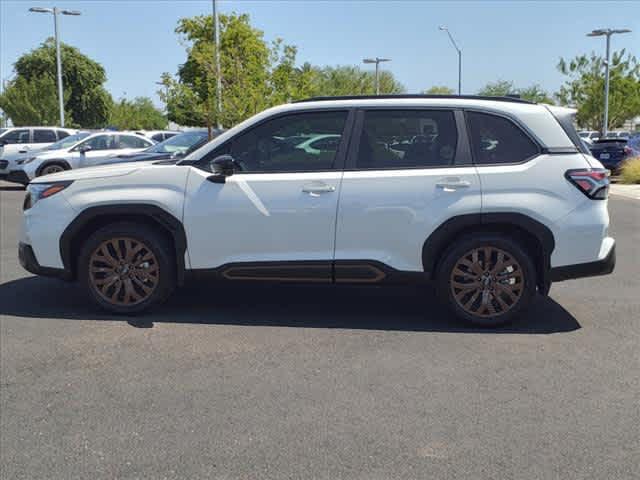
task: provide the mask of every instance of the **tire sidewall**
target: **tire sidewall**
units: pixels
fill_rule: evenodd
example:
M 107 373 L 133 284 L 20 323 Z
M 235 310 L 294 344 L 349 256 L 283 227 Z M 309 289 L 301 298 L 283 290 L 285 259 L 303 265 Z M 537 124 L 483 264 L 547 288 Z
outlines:
M 169 242 L 160 234 L 152 228 L 145 225 L 137 225 L 132 223 L 124 222 L 106 226 L 93 233 L 84 243 L 80 254 L 78 266 L 78 277 L 80 282 L 90 298 L 102 308 L 115 314 L 131 315 L 139 313 L 163 302 L 175 288 L 175 260 L 172 255 Z M 153 293 L 144 301 L 132 306 L 113 305 L 100 296 L 91 282 L 89 271 L 90 257 L 95 250 L 101 243 L 115 237 L 129 237 L 144 243 L 154 254 L 158 262 L 160 273 L 158 283 Z
M 40 168 L 37 176 L 42 176 L 54 173 L 59 173 L 63 171 L 66 171 L 67 169 L 63 164 L 57 163 L 53 162 L 55 163 L 49 163 L 42 166 Z M 60 167 L 61 170 L 57 171 L 59 172 L 55 172 L 45 173 L 46 169 L 51 167 L 54 166 Z
M 442 261 L 437 270 L 436 287 L 439 298 L 460 318 L 475 325 L 488 327 L 501 325 L 509 323 L 528 307 L 536 291 L 536 269 L 530 256 L 517 241 L 510 237 L 498 234 L 479 234 L 465 237 L 454 243 L 445 253 Z M 450 287 L 450 275 L 452 270 L 463 255 L 471 250 L 484 246 L 488 246 L 502 249 L 514 257 L 521 266 L 524 278 L 524 288 L 518 303 L 507 312 L 496 317 L 482 317 L 470 314 L 457 304 Z

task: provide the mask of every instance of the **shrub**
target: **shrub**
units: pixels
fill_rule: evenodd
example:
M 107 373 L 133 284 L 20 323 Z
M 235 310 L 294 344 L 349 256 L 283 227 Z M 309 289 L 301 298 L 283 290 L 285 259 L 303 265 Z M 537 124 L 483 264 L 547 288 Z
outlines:
M 626 160 L 622 167 L 621 172 L 621 179 L 624 183 L 633 184 L 640 184 L 640 156 Z

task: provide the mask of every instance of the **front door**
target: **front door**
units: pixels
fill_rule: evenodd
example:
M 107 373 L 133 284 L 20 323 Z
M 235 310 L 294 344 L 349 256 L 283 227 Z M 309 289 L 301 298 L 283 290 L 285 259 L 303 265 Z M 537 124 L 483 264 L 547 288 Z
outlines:
M 219 269 L 230 278 L 330 281 L 335 237 L 335 221 L 347 138 L 343 134 L 349 115 L 347 111 L 320 111 L 285 115 L 269 119 L 239 134 L 211 152 L 196 166 L 192 167 L 188 178 L 183 221 L 186 229 L 189 261 L 193 269 Z M 231 155 L 236 163 L 236 171 L 221 184 L 208 181 L 211 174 L 207 164 L 221 153 Z M 340 142 L 325 142 L 326 149 L 305 148 L 313 137 L 340 136 Z
M 348 281 L 354 270 L 352 263 L 381 267 L 360 270 L 360 281 L 376 281 L 384 278 L 385 266 L 396 270 L 419 272 L 423 271 L 422 248 L 429 235 L 448 218 L 481 211 L 481 187 L 477 170 L 473 165 L 466 137 L 462 112 L 434 109 L 371 109 L 359 113 L 353 146 L 349 154 L 341 190 L 336 238 L 336 281 Z

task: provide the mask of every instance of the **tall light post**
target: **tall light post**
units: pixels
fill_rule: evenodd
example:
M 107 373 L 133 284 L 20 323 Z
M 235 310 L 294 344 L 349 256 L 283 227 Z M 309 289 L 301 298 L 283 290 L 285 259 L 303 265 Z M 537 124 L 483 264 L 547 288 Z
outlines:
M 606 48 L 605 71 L 604 113 L 602 136 L 606 137 L 608 130 L 608 105 L 610 73 L 610 39 L 613 34 L 619 34 L 631 32 L 631 29 L 615 29 L 608 28 L 604 29 L 596 29 L 586 35 L 592 37 L 606 36 Z
M 221 79 L 220 54 L 218 17 L 217 0 L 212 0 L 213 18 L 213 38 L 215 49 L 216 86 L 217 118 L 217 126 L 218 130 L 222 129 L 221 117 L 222 109 L 222 103 L 221 90 L 222 88 Z
M 60 122 L 61 127 L 65 127 L 64 118 L 64 107 L 63 90 L 62 73 L 61 58 L 59 37 L 58 14 L 77 16 L 81 14 L 80 11 L 59 9 L 56 7 L 51 8 L 33 7 L 28 11 L 39 13 L 52 13 L 54 20 L 54 28 L 56 52 L 57 76 L 57 81 L 59 102 Z
M 439 30 L 446 31 L 452 44 L 456 50 L 458 55 L 458 95 L 461 95 L 461 81 L 462 59 L 462 51 L 457 45 L 453 37 L 450 32 L 446 26 L 439 26 Z
M 363 59 L 363 63 L 368 64 L 375 64 L 375 85 L 376 95 L 380 95 L 379 82 L 379 64 L 382 62 L 388 62 L 392 60 L 387 58 L 381 58 L 377 57 L 375 58 L 367 58 Z

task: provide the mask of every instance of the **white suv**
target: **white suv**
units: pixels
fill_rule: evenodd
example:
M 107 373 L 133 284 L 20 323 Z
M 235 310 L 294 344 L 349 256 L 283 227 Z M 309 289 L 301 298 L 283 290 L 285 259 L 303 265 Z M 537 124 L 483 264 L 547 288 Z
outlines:
M 258 281 L 371 284 L 431 280 L 442 299 L 459 317 L 478 324 L 497 325 L 513 318 L 528 305 L 537 292 L 546 296 L 553 281 L 611 273 L 615 264 L 614 241 L 608 234 L 608 172 L 586 151 L 572 125 L 572 111 L 508 98 L 396 96 L 312 99 L 269 109 L 234 127 L 180 161 L 127 164 L 85 169 L 36 178 L 28 187 L 19 253 L 22 265 L 32 273 L 79 280 L 97 304 L 111 311 L 126 314 L 138 312 L 164 300 L 188 275 L 205 273 L 231 281 Z M 314 136 L 341 140 L 325 142 L 326 148 L 298 148 Z

